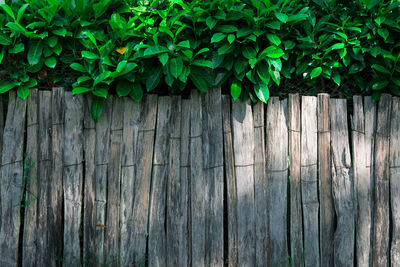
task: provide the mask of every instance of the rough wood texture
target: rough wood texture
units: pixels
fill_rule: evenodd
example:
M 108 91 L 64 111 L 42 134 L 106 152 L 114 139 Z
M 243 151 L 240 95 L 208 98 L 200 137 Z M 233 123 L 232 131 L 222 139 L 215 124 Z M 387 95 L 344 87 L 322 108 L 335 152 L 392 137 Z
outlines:
M 238 266 L 238 250 L 237 213 L 237 199 L 236 180 L 234 164 L 234 158 L 232 134 L 231 120 L 231 100 L 230 96 L 224 95 L 222 97 L 222 112 L 223 120 L 224 142 L 224 152 L 225 174 L 226 191 L 228 220 L 227 230 L 228 234 L 227 238 L 228 242 L 228 249 L 227 262 L 228 266 L 234 267 Z
M 37 235 L 37 247 L 42 249 L 38 249 L 36 254 L 37 266 L 49 266 L 52 259 L 49 255 L 48 228 L 48 219 L 49 191 L 48 187 L 52 177 L 51 166 L 52 154 L 51 156 L 52 135 L 51 110 L 52 104 L 51 106 L 52 95 L 50 91 L 39 91 L 39 155 L 38 166 L 39 170 L 38 179 L 38 204 Z
M 65 109 L 64 88 L 53 88 L 52 92 L 51 111 L 52 130 L 51 131 L 52 144 L 51 149 L 51 175 L 48 186 L 49 186 L 48 213 L 48 229 L 49 255 L 56 255 L 52 257 L 62 257 L 63 253 L 61 240 L 63 239 L 63 208 L 62 204 L 63 196 L 63 166 L 64 132 L 64 115 Z
M 20 226 L 20 206 L 24 188 L 23 173 L 23 162 L 24 134 L 26 110 L 26 101 L 16 97 L 15 92 L 9 92 L 9 99 L 8 112 L 4 130 L 1 172 L 0 207 L 1 216 L 0 221 L 0 265 L 5 267 L 17 265 L 18 257 L 18 245 Z
M 121 215 L 120 213 L 121 231 L 120 260 L 121 266 L 127 266 L 134 265 L 134 253 L 132 253 L 135 246 L 133 242 L 134 236 L 134 229 L 132 229 L 133 215 L 134 217 L 133 210 L 135 195 L 135 187 L 136 175 L 135 175 L 137 159 L 138 135 L 140 123 L 140 112 L 141 104 L 135 102 L 128 98 L 124 98 L 124 104 L 123 117 L 124 121 L 123 124 L 121 162 L 121 196 L 120 205 Z
M 83 120 L 84 116 L 83 107 L 83 95 L 73 96 L 71 92 L 65 92 L 65 117 L 64 166 L 64 175 L 63 179 L 64 189 L 64 250 L 63 254 L 64 264 L 69 265 L 77 265 L 81 264 L 80 257 L 81 249 L 80 236 L 82 209 L 83 204 L 82 201 L 83 167 Z
M 299 95 L 297 94 L 290 94 L 288 100 L 289 128 L 289 155 L 290 195 L 290 241 L 291 246 L 290 251 L 290 256 L 295 267 L 296 266 L 304 266 L 303 253 L 303 220 L 302 215 L 301 192 L 301 137 L 301 115 Z
M 106 225 L 104 241 L 105 261 L 111 266 L 118 266 L 119 262 L 120 230 L 120 187 L 121 183 L 120 179 L 121 163 L 121 147 L 123 127 L 123 112 L 124 108 L 122 99 L 118 98 L 113 98 L 113 104 L 110 140 L 110 148 L 107 183 L 107 188 Z
M 86 252 L 97 258 L 100 263 L 103 263 L 107 255 L 104 252 L 104 236 L 106 229 L 106 217 L 107 179 L 109 164 L 110 142 L 111 114 L 112 116 L 112 97 L 111 97 L 105 101 L 102 115 L 99 119 L 95 126 L 96 127 L 95 162 L 95 179 L 94 183 L 95 191 L 95 204 L 96 222 L 93 226 L 95 229 L 94 243 L 95 247 L 90 250 L 92 251 Z
M 275 97 L 271 97 L 268 103 L 267 112 L 266 137 L 267 187 L 267 192 L 268 232 L 269 242 L 267 246 L 267 262 L 268 266 L 278 266 L 288 261 L 287 224 L 287 194 L 288 172 L 288 119 L 287 100 L 280 101 Z
M 335 209 L 337 216 L 337 226 L 334 238 L 334 266 L 353 266 L 354 258 L 355 215 L 354 194 L 354 184 L 351 171 L 351 160 L 349 142 L 347 116 L 346 100 L 340 99 L 331 99 L 330 104 L 331 141 L 332 171 L 332 186 Z
M 333 266 L 333 246 L 332 241 L 334 237 L 334 231 L 335 215 L 332 192 L 331 160 L 330 147 L 330 129 L 329 106 L 330 97 L 326 94 L 319 94 L 318 97 L 317 113 L 318 135 L 318 162 L 319 184 L 320 218 L 319 225 L 320 225 L 319 232 L 321 266 Z
M 320 266 L 319 236 L 318 229 L 318 214 L 319 210 L 318 191 L 317 163 L 318 151 L 317 104 L 317 97 L 304 96 L 302 97 L 301 120 L 301 125 L 302 129 L 301 134 L 301 177 L 302 199 L 303 210 L 304 230 L 304 250 L 305 254 L 304 259 L 305 266 Z
M 354 179 L 357 217 L 356 215 L 356 259 L 359 266 L 367 266 L 370 264 L 371 238 L 371 220 L 372 216 L 371 201 L 372 198 L 370 170 L 367 165 L 367 151 L 370 149 L 367 145 L 365 132 L 365 121 L 363 105 L 361 96 L 354 96 L 353 99 L 352 134 L 352 155 Z
M 2 151 L 3 141 L 4 123 L 4 119 L 5 113 L 4 115 L 3 100 L 3 96 L 0 96 L 0 154 Z M 36 89 L 30 89 L 33 91 L 38 90 Z M 0 164 L 1 162 L 1 156 L 0 158 Z
M 375 183 L 374 202 L 373 247 L 373 266 L 386 266 L 389 261 L 389 210 L 389 177 L 390 173 L 389 168 L 389 146 L 391 103 L 392 100 L 390 95 L 385 94 L 382 95 L 378 106 L 377 121 L 377 126 L 375 144 L 375 158 L 374 171 Z
M 400 266 L 400 97 L 393 97 L 392 102 L 391 120 L 390 143 L 390 166 L 389 164 L 390 172 L 390 180 L 391 202 L 392 216 L 393 226 L 391 252 L 391 260 L 392 266 Z
M 266 172 L 265 149 L 265 127 L 264 104 L 260 102 L 254 105 L 253 113 L 254 131 L 254 177 L 255 209 L 255 222 L 256 226 L 255 230 L 256 236 L 256 266 L 266 266 L 267 258 L 266 259 L 267 237 L 267 206 L 266 189 L 267 191 L 266 182 Z
M 256 262 L 256 243 L 254 199 L 254 191 L 255 187 L 254 180 L 254 138 L 253 119 L 251 107 L 249 103 L 237 101 L 232 103 L 232 121 L 234 161 L 237 186 L 237 220 L 238 242 L 238 266 L 255 266 Z
M 25 183 L 26 184 L 25 205 L 24 226 L 22 250 L 22 266 L 35 266 L 36 258 L 36 250 L 37 234 L 36 230 L 37 212 L 38 182 L 38 144 L 39 140 L 38 129 L 38 89 L 31 89 L 30 94 L 27 100 L 27 133 L 26 155 L 24 171 Z

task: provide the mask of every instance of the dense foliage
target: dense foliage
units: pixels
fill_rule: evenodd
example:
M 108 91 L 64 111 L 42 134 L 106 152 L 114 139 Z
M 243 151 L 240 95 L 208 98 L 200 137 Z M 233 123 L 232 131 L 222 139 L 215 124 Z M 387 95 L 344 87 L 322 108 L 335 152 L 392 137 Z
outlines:
M 119 96 L 128 96 L 139 102 L 145 91 L 156 90 L 161 93 L 178 93 L 194 87 L 203 92 L 214 86 L 221 86 L 229 89 L 233 98 L 248 97 L 267 102 L 270 90 L 280 90 L 281 83 L 292 80 L 301 81 L 302 86 L 314 87 L 326 92 L 328 87 L 340 92 L 357 90 L 373 94 L 376 99 L 384 90 L 400 95 L 400 23 L 400 1 L 358 0 L 341 1 L 329 0 L 299 1 L 239 0 L 91 0 L 13 0 L 1 5 L 0 12 L 0 94 L 16 87 L 19 97 L 26 98 L 29 94 L 29 89 L 40 84 L 51 87 L 66 82 L 69 76 L 75 94 L 90 92 L 96 97 L 91 111 L 96 119 L 100 114 L 104 100 L 110 92 L 115 90 Z

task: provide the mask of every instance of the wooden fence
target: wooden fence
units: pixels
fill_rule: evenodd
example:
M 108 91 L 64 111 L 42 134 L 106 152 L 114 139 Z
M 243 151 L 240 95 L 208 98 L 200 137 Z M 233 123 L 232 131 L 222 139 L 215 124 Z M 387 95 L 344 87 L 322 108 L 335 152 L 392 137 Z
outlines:
M 194 91 L 190 98 L 148 95 L 139 103 L 114 97 L 105 103 L 103 114 L 96 124 L 90 116 L 90 98 L 74 96 L 60 87 L 49 91 L 32 90 L 27 102 L 10 93 L 5 123 L 0 115 L 1 174 L 0 193 L 0 266 L 122 266 L 393 266 L 400 266 L 400 98 L 383 95 L 377 105 L 368 97 L 355 96 L 352 103 L 353 111 L 348 122 L 347 100 L 330 98 L 324 93 L 316 97 L 292 95 L 287 99 L 270 98 L 268 105 L 233 102 L 216 88 L 204 95 Z

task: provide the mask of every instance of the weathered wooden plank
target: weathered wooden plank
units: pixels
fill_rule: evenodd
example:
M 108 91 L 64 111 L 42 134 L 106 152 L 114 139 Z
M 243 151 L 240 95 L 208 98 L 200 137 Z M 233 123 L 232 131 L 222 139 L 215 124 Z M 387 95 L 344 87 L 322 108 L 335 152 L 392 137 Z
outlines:
M 256 266 L 266 266 L 267 260 L 266 256 L 267 238 L 267 215 L 266 172 L 265 149 L 265 128 L 264 103 L 260 101 L 254 105 L 253 110 L 254 134 L 254 176 L 255 218 L 256 248 Z
M 207 94 L 203 95 L 202 119 L 203 151 L 203 160 L 204 172 L 206 180 L 206 220 L 206 264 L 210 266 L 222 266 L 224 257 L 223 238 L 223 181 L 224 177 L 223 172 L 223 139 L 221 101 L 221 88 L 210 88 Z
M 93 252 L 95 257 L 101 264 L 106 257 L 104 249 L 104 237 L 107 225 L 106 224 L 107 184 L 107 180 L 109 164 L 110 139 L 112 107 L 113 100 L 111 96 L 105 101 L 102 115 L 98 120 L 95 126 L 96 130 L 95 164 L 95 202 L 96 224 L 92 226 L 95 230 L 94 245 Z
M 227 220 L 228 234 L 227 238 L 228 242 L 228 249 L 227 262 L 228 266 L 234 267 L 238 266 L 238 250 L 237 213 L 237 197 L 236 180 L 234 164 L 234 157 L 232 136 L 231 117 L 231 97 L 223 94 L 222 99 L 222 112 L 223 120 L 224 142 L 224 152 L 225 174 L 225 178 L 227 194 L 226 196 L 227 200 Z
M 64 227 L 63 231 L 64 235 L 64 249 L 63 254 L 64 264 L 77 266 L 81 264 L 80 260 L 81 256 L 80 232 L 82 211 L 82 194 L 83 172 L 83 121 L 84 117 L 83 106 L 83 95 L 73 96 L 71 92 L 65 92 L 65 122 L 64 145 L 64 175 L 63 179 L 64 189 Z M 61 239 L 57 241 L 61 244 Z
M 111 266 L 118 266 L 119 262 L 120 232 L 120 190 L 121 182 L 120 178 L 121 164 L 121 147 L 123 127 L 124 118 L 123 117 L 123 112 L 124 108 L 122 99 L 118 98 L 113 99 L 112 117 L 110 139 L 110 149 L 108 163 L 107 194 L 106 219 L 106 225 L 104 241 L 105 261 Z
M 63 160 L 64 138 L 64 115 L 65 109 L 64 88 L 52 88 L 51 113 L 52 126 L 51 135 L 52 140 L 51 153 L 51 175 L 48 186 L 49 193 L 48 206 L 48 229 L 49 255 L 55 255 L 52 257 L 62 257 L 63 253 L 62 241 L 63 239 L 63 215 L 64 213 L 62 204 L 63 202 Z
M 3 100 L 3 96 L 0 96 L 0 154 L 2 151 L 3 142 L 4 124 L 4 115 Z M 1 156 L 0 158 L 0 164 L 1 162 Z M 32 91 L 35 90 L 37 89 L 32 89 Z
M 393 97 L 392 102 L 391 120 L 390 143 L 390 166 L 389 164 L 390 172 L 390 190 L 393 227 L 391 249 L 391 260 L 392 266 L 400 266 L 400 97 Z
M 331 160 L 330 145 L 330 129 L 329 106 L 330 98 L 328 94 L 319 94 L 318 97 L 317 113 L 318 135 L 318 162 L 319 184 L 320 218 L 319 222 L 320 232 L 319 236 L 320 246 L 320 252 L 321 266 L 333 266 L 333 248 L 332 241 L 334 237 L 334 231 L 335 215 L 332 192 Z
M 88 94 L 85 98 L 84 109 L 84 154 L 85 170 L 83 190 L 84 199 L 83 200 L 83 256 L 90 258 L 93 256 L 95 248 L 96 216 L 95 186 L 96 182 L 95 177 L 95 157 L 94 157 L 96 149 L 96 128 L 95 123 L 91 115 L 92 96 Z
M 10 266 L 17 266 L 18 258 L 18 245 L 20 226 L 20 203 L 23 192 L 23 162 L 24 134 L 26 110 L 26 101 L 16 97 L 15 92 L 9 92 L 9 99 L 8 112 L 4 130 L 1 172 L 0 207 L 1 216 L 0 221 L 0 265 L 5 267 Z
M 190 146 L 190 179 L 191 183 L 190 187 L 191 195 L 191 225 L 192 241 L 191 245 L 192 251 L 191 253 L 192 257 L 192 266 L 197 266 L 201 267 L 206 266 L 205 258 L 206 250 L 206 242 L 205 235 L 206 223 L 205 219 L 206 205 L 206 197 L 204 189 L 206 186 L 206 180 L 203 168 L 202 139 L 202 101 L 200 93 L 194 90 L 193 89 L 191 96 L 191 113 Z
M 169 150 L 167 155 L 168 159 L 167 160 L 168 168 L 166 186 L 166 246 L 166 266 L 181 266 L 180 249 L 181 234 L 180 227 L 182 218 L 181 205 L 182 199 L 180 183 L 181 181 L 180 173 L 181 159 L 180 155 L 181 147 L 181 115 L 182 109 L 180 97 L 173 97 L 171 100 L 171 115 L 168 126 L 170 127 L 168 132 L 169 144 Z
M 303 255 L 303 220 L 302 215 L 301 192 L 301 142 L 301 123 L 300 100 L 298 94 L 290 94 L 288 99 L 289 133 L 289 141 L 288 145 L 289 153 L 290 195 L 290 242 L 291 246 L 290 251 L 290 255 L 294 266 L 304 266 Z
M 237 187 L 237 220 L 238 242 L 238 266 L 255 266 L 256 262 L 256 251 L 255 212 L 254 207 L 255 203 L 254 192 L 255 187 L 254 180 L 254 132 L 253 119 L 251 105 L 245 102 L 232 102 L 232 120 L 233 142 L 234 159 Z
M 386 94 L 382 95 L 378 106 L 377 121 L 377 126 L 375 144 L 375 152 L 374 177 L 375 181 L 374 200 L 375 201 L 374 206 L 373 241 L 373 266 L 387 266 L 389 253 L 389 172 L 389 145 L 391 105 L 392 100 L 390 95 Z
M 354 258 L 355 215 L 353 179 L 351 176 L 351 160 L 349 142 L 347 116 L 346 100 L 342 99 L 331 99 L 330 104 L 331 143 L 332 167 L 332 185 L 334 204 L 337 217 L 337 224 L 336 231 L 334 235 L 334 266 L 353 266 Z
M 287 193 L 288 171 L 288 117 L 287 100 L 280 101 L 276 96 L 269 99 L 267 107 L 266 140 L 267 184 L 267 194 L 268 230 L 269 242 L 267 246 L 267 261 L 268 266 L 279 266 L 288 261 L 287 226 Z
M 121 206 L 121 213 L 120 217 L 121 225 L 121 231 L 120 260 L 121 266 L 125 266 L 134 265 L 134 253 L 131 253 L 136 245 L 132 243 L 134 238 L 132 226 L 134 201 L 135 195 L 135 183 L 136 177 L 135 175 L 137 159 L 138 135 L 140 120 L 140 110 L 141 106 L 139 103 L 135 102 L 128 98 L 124 98 L 123 124 L 121 166 L 121 198 L 120 202 Z
M 302 199 L 303 210 L 304 230 L 304 247 L 305 255 L 304 260 L 305 266 L 320 266 L 319 236 L 318 229 L 318 213 L 319 209 L 318 192 L 317 160 L 318 154 L 317 101 L 317 97 L 306 96 L 302 96 L 301 119 L 301 125 L 302 129 L 301 134 L 301 177 Z
M 27 102 L 27 138 L 26 151 L 27 157 L 25 160 L 24 174 L 26 186 L 24 225 L 22 252 L 22 266 L 35 266 L 36 258 L 36 250 L 37 234 L 36 230 L 37 226 L 37 208 L 38 186 L 38 145 L 39 141 L 38 128 L 38 89 L 31 89 Z
M 38 208 L 37 231 L 37 249 L 38 247 L 36 258 L 37 266 L 49 266 L 51 257 L 48 257 L 49 253 L 48 231 L 48 220 L 49 188 L 50 181 L 52 177 L 51 164 L 52 157 L 51 154 L 52 136 L 51 129 L 52 131 L 51 112 L 52 104 L 51 106 L 52 95 L 50 91 L 39 91 L 39 157 L 38 166 L 39 170 L 38 179 Z
M 366 147 L 365 122 L 363 105 L 361 96 L 354 96 L 353 99 L 352 134 L 352 155 L 354 179 L 356 206 L 356 259 L 358 266 L 368 266 L 370 262 L 371 240 L 371 219 L 372 215 L 371 204 L 372 194 L 371 187 L 370 170 L 367 166 L 367 150 L 371 148 Z

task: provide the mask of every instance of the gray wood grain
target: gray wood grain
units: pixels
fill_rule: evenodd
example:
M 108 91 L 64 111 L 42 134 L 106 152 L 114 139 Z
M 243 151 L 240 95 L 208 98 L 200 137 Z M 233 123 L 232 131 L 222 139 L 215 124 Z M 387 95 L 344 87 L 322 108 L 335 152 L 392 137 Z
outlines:
M 288 117 L 287 100 L 280 101 L 276 96 L 269 99 L 267 108 L 266 139 L 267 185 L 267 192 L 268 232 L 269 242 L 267 248 L 267 261 L 268 266 L 279 266 L 288 261 L 287 224 L 287 194 L 288 172 Z
M 3 142 L 4 124 L 4 119 L 5 114 L 3 104 L 3 96 L 0 96 L 0 154 L 2 151 Z M 31 89 L 33 91 L 38 89 Z M 0 164 L 1 162 L 1 156 L 0 158 Z
M 223 120 L 224 142 L 224 156 L 225 174 L 227 206 L 227 218 L 228 228 L 227 230 L 228 234 L 227 238 L 228 242 L 228 247 L 227 262 L 228 266 L 234 267 L 238 266 L 238 251 L 237 212 L 237 199 L 236 178 L 234 164 L 234 158 L 232 134 L 231 117 L 231 97 L 223 94 L 222 99 L 222 112 Z
M 124 120 L 123 115 L 124 106 L 121 98 L 114 98 L 113 103 L 111 123 L 109 162 L 108 168 L 107 187 L 106 226 L 104 240 L 105 261 L 111 266 L 119 266 L 120 234 L 120 206 L 121 166 L 121 146 Z
M 303 223 L 301 197 L 301 152 L 301 120 L 300 99 L 298 94 L 290 94 L 288 100 L 289 128 L 289 141 L 288 145 L 289 153 L 289 157 L 290 189 L 290 242 L 291 246 L 290 249 L 290 255 L 294 266 L 304 266 L 303 253 Z
M 35 266 L 36 258 L 36 250 L 37 234 L 36 230 L 37 226 L 37 208 L 38 186 L 38 145 L 39 141 L 38 126 L 38 89 L 31 89 L 27 101 L 27 123 L 26 153 L 27 155 L 24 176 L 26 180 L 26 193 L 25 200 L 27 201 L 25 209 L 24 220 L 24 226 L 22 250 L 22 266 Z
M 302 199 L 303 210 L 304 230 L 304 251 L 305 255 L 304 260 L 305 266 L 320 266 L 319 236 L 318 229 L 318 213 L 319 209 L 318 192 L 317 160 L 318 154 L 317 101 L 317 97 L 306 96 L 302 96 L 301 119 L 301 125 L 302 129 L 301 134 L 301 177 Z
M 354 96 L 353 99 L 352 134 L 352 155 L 354 178 L 356 205 L 356 258 L 358 266 L 367 266 L 370 264 L 371 238 L 371 223 L 372 213 L 371 204 L 372 194 L 371 187 L 370 170 L 367 166 L 367 150 L 370 150 L 366 141 L 365 127 L 366 121 L 364 115 L 364 110 L 361 96 Z
M 337 216 L 337 226 L 334 238 L 334 266 L 353 266 L 354 260 L 355 215 L 354 192 L 354 183 L 351 168 L 351 161 L 347 117 L 347 111 L 346 100 L 342 99 L 331 99 L 330 104 L 331 141 L 332 171 L 332 186 L 335 209 Z
M 138 135 L 140 123 L 140 112 L 141 104 L 134 101 L 128 98 L 124 98 L 123 123 L 121 165 L 121 193 L 120 208 L 121 212 L 120 216 L 121 228 L 120 262 L 121 266 L 128 266 L 134 264 L 134 253 L 131 253 L 135 246 L 134 241 L 134 229 L 132 229 L 133 218 L 134 216 L 133 211 L 135 195 L 135 188 L 137 160 Z
M 253 110 L 254 136 L 254 182 L 255 190 L 254 188 L 255 204 L 255 222 L 256 226 L 255 230 L 256 236 L 256 266 L 265 266 L 267 262 L 266 252 L 267 244 L 267 216 L 266 173 L 265 146 L 265 126 L 264 103 L 260 101 L 254 105 Z
M 391 123 L 390 140 L 390 157 L 389 161 L 390 175 L 390 186 L 391 206 L 393 227 L 391 249 L 391 260 L 392 266 L 400 266 L 400 97 L 393 97 L 392 100 Z
M 318 97 L 317 113 L 318 135 L 318 157 L 319 189 L 320 213 L 320 219 L 319 223 L 320 231 L 319 237 L 320 243 L 320 250 L 321 266 L 333 266 L 333 246 L 332 242 L 334 235 L 334 231 L 335 215 L 332 192 L 331 160 L 330 145 L 330 127 L 329 106 L 330 98 L 328 94 L 319 94 Z
M 82 189 L 83 179 L 83 123 L 84 116 L 83 107 L 83 95 L 73 96 L 71 92 L 65 92 L 65 107 L 64 158 L 63 178 L 64 190 L 64 227 L 63 231 L 64 235 L 64 249 L 63 254 L 64 264 L 69 265 L 77 265 L 81 264 L 81 247 L 80 236 L 82 209 L 83 205 L 82 201 L 83 195 Z
M 137 164 L 135 184 L 134 202 L 132 223 L 133 239 L 131 243 L 132 247 L 128 249 L 134 258 L 134 263 L 138 265 L 146 261 L 146 249 L 148 233 L 149 204 L 152 169 L 154 141 L 157 113 L 157 105 L 158 99 L 156 95 L 147 95 L 142 101 L 141 105 L 139 130 L 138 135 Z
M 380 99 L 378 106 L 377 117 L 377 124 L 374 156 L 375 154 L 374 175 L 375 182 L 374 199 L 374 212 L 373 235 L 373 266 L 387 266 L 389 259 L 389 210 L 390 201 L 389 196 L 389 191 L 390 187 L 389 182 L 389 177 L 390 173 L 389 168 L 389 147 L 391 105 L 392 100 L 390 95 L 383 94 Z
M 96 130 L 95 159 L 95 205 L 96 223 L 92 226 L 95 230 L 94 243 L 95 247 L 91 249 L 94 257 L 97 258 L 101 264 L 108 255 L 106 255 L 104 249 L 104 236 L 107 228 L 106 221 L 107 193 L 107 184 L 109 164 L 110 143 L 111 121 L 113 99 L 110 95 L 110 99 L 105 100 L 102 116 L 98 120 L 95 126 Z
M 0 265 L 5 267 L 17 265 L 18 257 L 18 244 L 20 228 L 20 202 L 22 198 L 24 185 L 23 176 L 23 163 L 24 133 L 26 110 L 26 101 L 16 97 L 15 92 L 9 92 L 9 98 L 8 113 L 4 129 L 1 174 L 0 209 L 1 213 L 0 224 Z

